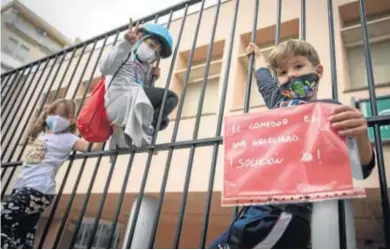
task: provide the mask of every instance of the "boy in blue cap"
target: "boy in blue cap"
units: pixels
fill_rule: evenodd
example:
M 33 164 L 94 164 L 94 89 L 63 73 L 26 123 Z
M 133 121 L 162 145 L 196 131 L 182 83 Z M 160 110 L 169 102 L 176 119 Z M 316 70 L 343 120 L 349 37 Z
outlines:
M 152 79 L 148 78 L 149 73 L 158 79 L 160 71 L 159 67 L 152 67 L 150 66 L 160 58 L 167 58 L 171 56 L 172 52 L 172 38 L 170 33 L 166 28 L 159 24 L 147 23 L 140 27 L 138 22 L 135 27 L 130 27 L 123 39 L 116 45 L 112 49 L 101 63 L 100 68 L 101 73 L 106 77 L 105 84 L 106 88 L 105 101 L 105 105 L 108 119 L 111 123 L 114 129 L 114 134 L 110 143 L 112 144 L 110 148 L 117 146 L 121 148 L 134 144 L 138 147 L 147 144 L 151 143 L 151 138 L 156 127 L 158 115 L 160 110 L 164 92 L 164 88 L 156 88 L 152 86 Z M 163 112 L 163 117 L 160 130 L 165 129 L 168 125 L 168 116 L 174 109 L 178 102 L 178 96 L 173 92 L 169 90 Z

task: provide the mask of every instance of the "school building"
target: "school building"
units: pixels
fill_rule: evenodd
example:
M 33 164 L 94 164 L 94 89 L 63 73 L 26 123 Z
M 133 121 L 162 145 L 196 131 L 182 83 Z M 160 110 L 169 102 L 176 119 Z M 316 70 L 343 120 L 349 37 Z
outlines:
M 1 47 L 2 51 L 1 62 L 1 74 L 9 71 L 59 51 L 64 48 L 70 46 L 74 43 L 57 30 L 51 25 L 45 21 L 24 5 L 19 0 L 13 0 L 1 7 Z
M 275 36 L 280 41 L 303 37 L 317 49 L 325 71 L 319 86 L 319 98 L 332 98 L 332 82 L 337 81 L 337 92 L 340 102 L 353 105 L 358 104 L 364 115 L 371 117 L 368 82 L 371 78 L 367 76 L 359 1 L 354 0 L 312 1 L 286 0 L 282 1 L 228 0 L 222 2 L 214 1 L 201 11 L 202 1 L 189 1 L 161 12 L 158 23 L 168 23 L 177 51 L 176 56 L 160 61 L 161 75 L 154 85 L 160 87 L 168 86 L 182 98 L 181 103 L 171 116 L 169 128 L 158 133 L 156 145 L 157 154 L 149 154 L 148 148 L 117 154 L 114 164 L 110 164 L 109 154 L 84 154 L 75 157 L 64 163 L 57 176 L 57 191 L 61 194 L 40 220 L 35 246 L 46 248 L 85 248 L 89 246 L 96 248 L 104 248 L 109 245 L 115 249 L 126 245 L 131 229 L 128 224 L 135 200 L 141 191 L 151 205 L 141 211 L 138 220 L 142 223 L 150 223 L 152 213 L 160 208 L 154 248 L 197 248 L 209 244 L 229 227 L 233 216 L 233 208 L 220 206 L 223 166 L 223 145 L 216 146 L 221 140 L 220 115 L 242 114 L 244 110 L 246 85 L 248 81 L 248 60 L 245 54 L 245 48 L 251 40 L 254 23 L 254 10 L 257 10 L 255 41 L 266 57 L 275 45 Z M 9 113 L 10 117 L 2 117 L 2 195 L 9 195 L 20 168 L 20 161 L 25 145 L 27 128 L 44 104 L 61 97 L 73 98 L 81 105 L 101 77 L 98 67 L 98 61 L 107 54 L 116 40 L 122 38 L 126 27 L 108 32 L 32 64 L 25 69 L 33 69 L 28 73 L 18 69 L 2 75 L 2 95 L 3 103 L 2 114 Z M 385 246 L 383 207 L 381 193 L 387 195 L 388 187 L 380 187 L 380 182 L 390 181 L 390 125 L 382 120 L 381 133 L 384 164 L 379 175 L 378 165 L 368 179 L 358 182 L 366 188 L 367 198 L 352 200 L 358 248 L 377 248 Z M 390 107 L 390 0 L 365 0 L 365 8 L 378 115 L 389 116 Z M 252 77 L 249 107 L 249 112 L 259 112 L 267 110 Z M 197 115 L 202 87 L 205 78 L 207 82 L 200 118 Z M 133 242 L 142 239 L 142 231 L 134 232 Z M 144 20 L 154 22 L 156 16 L 152 15 Z M 332 57 L 336 66 L 332 76 Z M 329 14 L 334 25 L 329 25 Z M 332 9 L 327 8 L 330 1 Z M 369 137 L 374 138 L 372 130 Z

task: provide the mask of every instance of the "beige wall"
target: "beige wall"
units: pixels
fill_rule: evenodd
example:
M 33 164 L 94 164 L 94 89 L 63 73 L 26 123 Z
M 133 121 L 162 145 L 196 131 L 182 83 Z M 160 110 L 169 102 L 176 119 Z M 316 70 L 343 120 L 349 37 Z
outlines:
M 217 61 L 222 58 L 222 65 L 212 73 L 217 76 L 209 84 L 207 97 L 215 97 L 215 100 L 207 100 L 200 127 L 199 138 L 215 137 L 218 107 L 209 108 L 219 103 L 227 62 L 228 47 L 234 7 L 234 0 L 222 3 L 215 40 L 220 42 L 216 47 L 221 53 L 215 56 Z M 252 28 L 252 1 L 240 1 L 236 32 L 233 45 L 232 58 L 229 76 L 227 98 L 225 109 L 226 114 L 233 112 L 242 113 L 244 91 L 246 79 L 246 62 L 241 56 L 248 41 L 248 34 Z M 307 1 L 307 40 L 317 48 L 326 72 L 320 84 L 320 98 L 331 97 L 330 57 L 327 14 L 327 1 Z M 53 81 L 52 92 L 61 84 L 64 89 L 70 83 L 69 91 L 66 97 L 71 98 L 78 82 L 87 82 L 91 77 L 91 73 L 97 61 L 99 50 L 95 50 L 87 67 L 86 65 L 92 44 L 82 58 L 74 76 L 73 73 L 79 57 L 73 58 L 68 72 L 63 79 L 71 54 L 69 52 L 55 79 L 56 66 L 48 78 L 49 69 L 43 73 L 40 84 L 47 79 L 47 83 L 44 88 L 44 94 L 48 91 L 50 85 Z M 349 80 L 346 57 L 340 33 L 341 23 L 338 6 L 350 1 L 334 1 L 335 45 L 340 101 L 349 105 L 351 97 L 368 98 L 368 93 L 367 89 L 353 92 L 346 92 Z M 191 48 L 198 15 L 195 13 L 187 17 L 179 50 L 181 54 L 174 67 L 175 73 L 170 86 L 176 91 L 181 90 L 183 76 L 188 56 L 188 52 Z M 192 171 L 190 191 L 207 191 L 209 173 L 212 157 L 212 147 L 196 148 Z M 258 28 L 258 43 L 265 45 L 271 43 L 274 35 L 272 26 L 276 19 L 276 1 L 260 1 Z M 182 191 L 188 163 L 189 149 L 174 150 L 170 170 L 167 191 L 172 192 Z M 296 1 L 283 1 L 282 14 L 282 37 L 298 36 L 300 9 Z M 149 193 L 159 191 L 167 157 L 167 151 L 163 151 L 153 157 L 146 189 Z M 146 164 L 147 154 L 137 154 L 134 161 L 127 191 L 132 192 L 138 192 Z M 215 8 L 209 8 L 204 12 L 197 43 L 197 49 L 209 43 Z M 180 122 L 177 141 L 191 140 L 195 122 L 193 115 L 196 108 L 186 108 L 190 114 L 183 113 L 184 117 Z M 129 156 L 120 156 L 116 164 L 109 192 L 118 192 L 121 187 Z M 97 193 L 102 192 L 110 167 L 107 157 L 103 157 L 93 191 Z M 85 192 L 89 184 L 90 177 L 94 171 L 96 159 L 87 160 L 87 164 L 82 177 L 78 192 Z M 82 161 L 78 160 L 74 162 L 65 190 L 65 194 L 71 191 Z M 223 148 L 220 145 L 216 175 L 215 190 L 221 190 L 222 160 Z M 265 110 L 263 103 L 254 86 L 252 92 L 252 104 L 255 108 L 250 111 Z M 162 74 L 157 86 L 164 86 L 168 73 L 170 60 L 161 61 Z M 165 143 L 171 140 L 174 121 L 167 129 L 159 134 L 158 143 Z M 373 175 L 362 183 L 367 187 L 378 187 L 378 181 L 377 170 Z M 181 22 L 181 18 L 172 23 L 171 30 L 176 42 Z M 195 55 L 195 61 L 205 60 L 207 49 L 198 49 Z M 390 148 L 384 146 L 385 166 L 390 166 Z M 377 87 L 376 92 L 377 96 L 390 93 L 390 87 Z M 69 163 L 65 163 L 63 168 L 59 172 L 57 179 L 60 184 Z M 36 100 L 35 98 L 24 98 L 23 108 Z M 16 116 L 22 116 L 22 125 L 28 119 L 19 111 Z M 85 84 L 79 88 L 78 95 L 82 95 L 85 89 Z M 192 91 L 187 93 L 191 100 L 197 100 Z M 38 73 L 31 87 L 38 81 L 41 72 Z M 98 68 L 93 75 L 97 78 L 100 74 Z M 109 51 L 109 47 L 105 47 L 103 57 Z M 28 114 L 31 110 L 30 106 L 23 114 Z M 219 86 L 215 88 L 214 81 L 219 81 Z M 17 136 L 23 127 L 18 126 Z M 76 55 L 80 55 L 82 49 L 78 49 Z M 85 65 L 87 70 L 81 78 Z M 109 39 L 108 44 L 112 43 L 113 38 Z M 37 94 L 42 85 L 38 85 Z M 390 176 L 388 169 L 386 177 Z M 97 48 L 103 43 L 99 42 Z M 172 119 L 176 118 L 173 113 Z M 29 93 L 34 90 L 29 89 Z M 194 107 L 198 105 L 193 103 Z

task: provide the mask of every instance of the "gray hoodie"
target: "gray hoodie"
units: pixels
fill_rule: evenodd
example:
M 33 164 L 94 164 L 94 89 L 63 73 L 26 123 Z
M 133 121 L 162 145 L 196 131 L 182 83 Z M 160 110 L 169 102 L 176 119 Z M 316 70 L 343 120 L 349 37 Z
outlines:
M 128 60 L 123 64 L 126 59 L 131 52 L 132 44 L 125 39 L 115 45 L 104 59 L 100 63 L 100 70 L 102 74 L 106 76 L 105 87 L 106 85 L 105 104 L 108 120 L 114 125 L 123 128 L 123 131 L 116 131 L 113 135 L 118 143 L 118 147 L 126 147 L 123 133 L 131 138 L 136 146 L 139 147 L 146 144 L 150 144 L 151 140 L 151 133 L 150 129 L 153 117 L 154 109 L 144 91 L 143 87 L 147 80 L 148 64 L 143 64 L 133 59 Z M 113 79 L 113 75 L 119 70 Z M 122 64 L 123 66 L 119 69 Z

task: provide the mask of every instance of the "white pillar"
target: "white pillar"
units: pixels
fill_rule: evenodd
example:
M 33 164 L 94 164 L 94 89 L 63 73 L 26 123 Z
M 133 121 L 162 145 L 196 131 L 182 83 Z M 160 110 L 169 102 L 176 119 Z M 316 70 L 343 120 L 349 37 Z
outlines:
M 313 203 L 313 209 L 311 227 L 311 241 L 313 249 L 340 249 L 339 240 L 338 208 L 338 200 L 330 201 L 317 202 Z M 350 200 L 346 200 L 345 203 L 346 230 L 347 242 L 347 248 L 356 249 L 356 234 L 355 230 L 352 206 Z
M 147 249 L 151 236 L 153 224 L 157 214 L 157 204 L 158 204 L 157 200 L 153 197 L 144 196 L 142 200 L 137 221 L 132 242 L 131 247 L 129 248 L 136 249 Z M 127 244 L 130 230 L 134 215 L 136 205 L 139 200 L 138 196 L 132 206 L 131 212 L 129 218 L 125 235 L 125 238 L 123 242 L 122 249 L 125 249 Z

